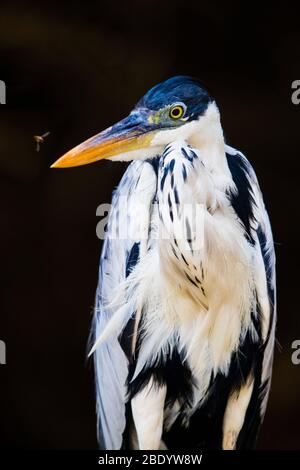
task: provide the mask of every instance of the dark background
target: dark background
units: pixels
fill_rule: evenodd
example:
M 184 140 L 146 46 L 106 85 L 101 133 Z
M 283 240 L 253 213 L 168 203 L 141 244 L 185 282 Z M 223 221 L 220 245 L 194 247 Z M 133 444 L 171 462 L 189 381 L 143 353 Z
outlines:
M 281 348 L 276 351 L 273 384 L 267 414 L 259 442 L 259 448 L 276 449 L 300 448 L 300 403 L 298 396 L 300 385 L 300 368 L 291 363 L 291 342 L 300 337 L 298 237 L 299 127 L 300 107 L 291 103 L 291 82 L 300 78 L 300 47 L 299 16 L 291 4 L 279 5 L 261 3 L 259 8 L 247 8 L 245 2 L 224 2 L 222 7 L 210 1 L 97 1 L 97 8 L 86 2 L 56 5 L 51 0 L 43 2 L 0 2 L 0 78 L 7 83 L 7 105 L 0 106 L 0 213 L 1 227 L 0 238 L 1 294 L 0 338 L 7 343 L 7 366 L 0 366 L 0 446 L 14 448 L 96 448 L 93 382 L 92 368 L 84 361 L 97 277 L 98 261 L 101 245 L 95 234 L 97 219 L 95 214 L 98 204 L 110 201 L 111 193 L 124 171 L 125 164 L 107 162 L 66 170 L 50 170 L 49 166 L 68 149 L 125 116 L 149 87 L 176 73 L 198 76 L 218 102 L 228 143 L 245 152 L 256 169 L 270 214 L 277 244 L 279 317 L 277 335 Z M 38 154 L 35 150 L 33 134 L 52 132 Z

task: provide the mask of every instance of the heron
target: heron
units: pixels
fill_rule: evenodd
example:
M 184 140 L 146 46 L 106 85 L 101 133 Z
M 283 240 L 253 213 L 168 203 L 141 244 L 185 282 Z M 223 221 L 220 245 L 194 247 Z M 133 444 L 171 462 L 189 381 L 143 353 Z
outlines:
M 92 347 L 90 353 L 94 358 L 98 440 L 101 449 L 195 449 L 247 449 L 255 447 L 259 431 L 265 414 L 270 388 L 275 338 L 276 310 L 275 257 L 271 227 L 256 174 L 244 154 L 225 143 L 218 106 L 197 78 L 176 76 L 154 86 L 139 101 L 127 117 L 72 149 L 53 164 L 54 168 L 79 166 L 105 159 L 130 162 L 113 196 L 101 257 L 92 328 Z M 126 226 L 127 236 L 119 236 L 120 230 Z

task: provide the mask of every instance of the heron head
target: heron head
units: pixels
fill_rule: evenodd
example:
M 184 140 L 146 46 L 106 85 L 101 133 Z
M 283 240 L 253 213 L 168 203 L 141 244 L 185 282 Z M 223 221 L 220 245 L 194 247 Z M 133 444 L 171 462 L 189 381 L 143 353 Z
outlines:
M 215 115 L 217 110 L 213 100 L 205 89 L 200 85 L 199 81 L 190 77 L 178 76 L 169 79 L 157 85 L 148 91 L 140 100 L 128 116 L 124 119 L 72 149 L 55 162 L 52 167 L 57 168 L 84 165 L 103 159 L 131 161 L 129 160 L 152 158 L 161 153 L 164 147 L 178 138 L 188 140 L 193 137 L 196 133 L 201 134 L 201 124 L 209 113 L 209 109 L 212 105 Z

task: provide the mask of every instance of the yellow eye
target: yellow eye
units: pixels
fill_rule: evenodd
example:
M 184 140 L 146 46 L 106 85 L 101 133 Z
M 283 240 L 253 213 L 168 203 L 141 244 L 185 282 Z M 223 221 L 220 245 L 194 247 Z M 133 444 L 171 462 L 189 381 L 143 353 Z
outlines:
M 176 120 L 181 118 L 184 114 L 185 110 L 184 106 L 177 104 L 179 105 L 176 105 L 172 106 L 169 112 L 169 115 L 171 118 Z

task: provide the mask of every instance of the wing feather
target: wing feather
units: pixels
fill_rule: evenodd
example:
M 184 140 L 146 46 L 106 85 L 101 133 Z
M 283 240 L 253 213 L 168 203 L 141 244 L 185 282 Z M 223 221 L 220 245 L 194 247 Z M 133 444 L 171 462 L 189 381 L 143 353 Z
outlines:
M 139 257 L 145 251 L 147 243 L 147 236 L 145 236 L 145 227 L 149 227 L 148 223 L 151 203 L 156 192 L 156 175 L 151 165 L 147 162 L 137 161 L 130 164 L 113 196 L 112 207 L 108 220 L 106 237 L 104 243 L 100 262 L 99 279 L 96 296 L 95 310 L 91 336 L 94 343 L 100 337 L 115 313 L 114 309 L 111 305 L 117 293 L 118 289 L 135 266 Z M 120 449 L 122 445 L 123 435 L 126 425 L 126 385 L 128 374 L 128 359 L 126 355 L 126 349 L 121 346 L 118 335 L 114 333 L 94 349 L 94 360 L 96 387 L 96 405 L 98 421 L 98 437 L 100 448 L 112 450 Z M 134 312 L 129 304 L 127 316 L 132 317 Z M 128 343 L 132 342 L 132 336 L 128 333 L 126 339 Z M 133 322 L 137 322 L 139 316 L 135 315 Z
M 249 204 L 249 211 L 239 214 L 237 209 L 237 214 L 243 222 L 249 242 L 253 244 L 254 257 L 253 261 L 254 277 L 257 299 L 257 309 L 256 316 L 259 321 L 260 346 L 258 350 L 254 372 L 254 384 L 251 398 L 239 438 L 239 447 L 250 447 L 254 444 L 257 433 L 265 413 L 270 387 L 272 370 L 275 339 L 276 315 L 276 292 L 275 253 L 272 233 L 269 219 L 255 173 L 250 163 L 242 153 L 226 145 L 227 160 L 234 179 L 235 166 L 238 168 L 238 172 L 243 173 L 243 178 L 235 181 L 237 188 L 237 197 L 242 194 L 242 199 L 248 200 L 247 205 L 243 204 L 243 209 Z

